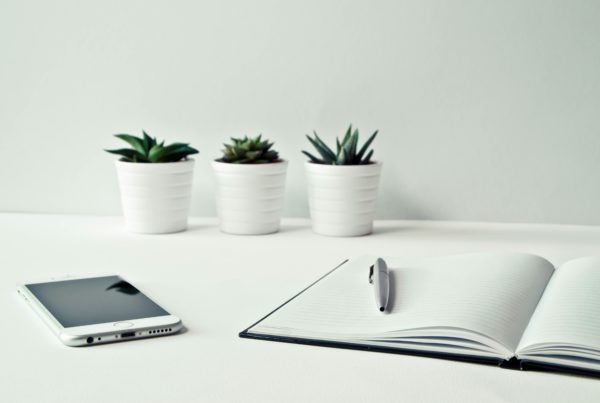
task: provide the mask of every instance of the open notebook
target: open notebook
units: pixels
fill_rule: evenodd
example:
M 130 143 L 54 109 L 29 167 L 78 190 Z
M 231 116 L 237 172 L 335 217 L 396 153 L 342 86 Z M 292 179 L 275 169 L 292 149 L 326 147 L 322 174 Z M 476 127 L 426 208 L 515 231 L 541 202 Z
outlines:
M 556 268 L 548 261 L 538 256 L 512 253 L 487 253 L 416 259 L 385 258 L 390 270 L 390 299 L 387 312 L 381 313 L 376 309 L 372 286 L 368 282 L 369 267 L 377 257 L 366 256 L 346 261 L 252 326 L 240 333 L 242 337 L 384 351 L 440 356 L 466 360 L 521 364 L 521 368 L 535 367 L 600 373 L 600 258 L 583 258 L 570 261 Z

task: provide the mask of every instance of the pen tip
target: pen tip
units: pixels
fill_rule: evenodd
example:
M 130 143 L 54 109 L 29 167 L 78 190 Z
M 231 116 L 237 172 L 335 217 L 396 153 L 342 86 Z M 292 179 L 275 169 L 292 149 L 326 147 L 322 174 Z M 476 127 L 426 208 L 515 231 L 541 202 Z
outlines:
M 384 307 L 380 307 L 379 310 L 382 312 L 384 312 L 385 308 Z

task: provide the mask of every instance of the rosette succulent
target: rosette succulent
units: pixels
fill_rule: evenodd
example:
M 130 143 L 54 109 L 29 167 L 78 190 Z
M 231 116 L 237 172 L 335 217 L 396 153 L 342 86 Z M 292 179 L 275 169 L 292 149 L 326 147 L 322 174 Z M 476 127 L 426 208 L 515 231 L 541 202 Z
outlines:
M 243 164 L 260 164 L 273 163 L 281 161 L 278 152 L 271 148 L 274 143 L 262 138 L 262 134 L 252 139 L 245 135 L 244 138 L 231 138 L 231 143 L 224 144 L 223 155 L 217 161 L 226 163 Z

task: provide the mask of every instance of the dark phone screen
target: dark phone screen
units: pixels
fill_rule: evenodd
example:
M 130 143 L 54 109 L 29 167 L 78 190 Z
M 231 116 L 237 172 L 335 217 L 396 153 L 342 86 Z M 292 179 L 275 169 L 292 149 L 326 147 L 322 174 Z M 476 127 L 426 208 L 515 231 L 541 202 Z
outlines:
M 44 283 L 29 284 L 25 285 L 29 290 L 60 323 L 64 327 L 72 327 L 169 315 L 170 314 L 151 300 L 132 285 L 118 276 L 102 277 L 68 280 Z

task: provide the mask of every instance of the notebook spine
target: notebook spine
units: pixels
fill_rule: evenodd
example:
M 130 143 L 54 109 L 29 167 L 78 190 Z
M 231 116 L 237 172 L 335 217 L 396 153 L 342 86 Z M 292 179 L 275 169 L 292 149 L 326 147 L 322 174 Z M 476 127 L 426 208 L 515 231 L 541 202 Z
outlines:
M 576 375 L 580 375 L 589 377 L 600 378 L 600 372 L 592 370 L 585 369 L 566 366 L 562 365 L 558 365 L 539 363 L 527 360 L 520 360 L 521 369 L 526 370 L 531 370 L 545 372 L 554 372 L 571 374 Z
M 368 351 L 382 353 L 417 356 L 458 361 L 501 366 L 507 360 L 500 360 L 496 358 L 454 354 L 447 353 L 431 352 L 419 350 L 401 349 L 368 345 L 345 342 L 332 341 L 316 339 L 306 339 L 293 337 L 266 335 L 253 333 L 246 330 L 239 333 L 239 337 L 243 338 L 270 341 L 289 343 L 323 347 Z
M 504 360 L 500 362 L 499 366 L 502 368 L 514 370 L 521 370 L 523 369 L 521 363 L 521 362 L 518 358 L 514 357 L 513 357 L 508 360 Z

